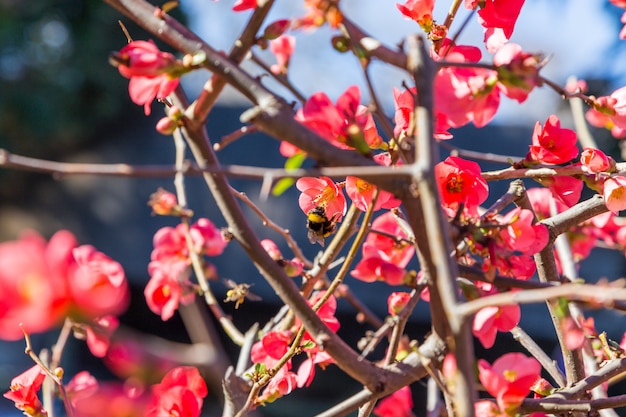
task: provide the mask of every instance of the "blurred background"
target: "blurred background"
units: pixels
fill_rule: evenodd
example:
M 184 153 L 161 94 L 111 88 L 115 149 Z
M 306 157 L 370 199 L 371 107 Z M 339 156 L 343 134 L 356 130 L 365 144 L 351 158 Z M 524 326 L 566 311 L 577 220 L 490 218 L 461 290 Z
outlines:
M 133 104 L 127 95 L 128 81 L 106 62 L 111 51 L 119 50 L 127 42 L 116 21 L 121 18 L 134 39 L 150 38 L 104 3 L 93 0 L 0 0 L 0 147 L 14 154 L 65 162 L 172 165 L 174 156 L 172 140 L 156 133 L 153 126 L 164 113 L 156 103 L 151 117 L 145 117 L 142 108 Z M 72 231 L 81 243 L 93 245 L 122 264 L 133 287 L 131 307 L 122 318 L 123 327 L 145 334 L 156 334 L 171 341 L 188 342 L 188 337 L 178 316 L 165 323 L 147 309 L 143 295 L 154 232 L 166 225 L 175 225 L 176 219 L 151 216 L 147 200 L 159 186 L 173 191 L 172 179 L 105 178 L 89 176 L 55 177 L 45 174 L 2 169 L 0 173 L 0 241 L 16 239 L 24 229 L 33 229 L 48 237 L 61 228 Z M 529 51 L 543 52 L 551 59 L 542 74 L 562 85 L 570 74 L 587 80 L 592 94 L 605 95 L 626 84 L 626 43 L 617 39 L 622 11 L 606 1 L 527 0 L 512 39 Z M 504 99 L 493 125 L 479 130 L 469 127 L 455 131 L 452 144 L 461 148 L 523 157 L 527 151 L 534 124 L 557 112 L 565 127 L 572 127 L 568 108 L 553 91 L 544 88 L 532 93 L 528 101 L 521 106 Z M 290 68 L 291 81 L 306 95 L 322 90 L 334 99 L 351 84 L 359 84 L 365 93 L 365 81 L 353 56 L 336 54 L 329 46 L 331 31 L 323 28 L 311 33 L 295 33 L 297 44 Z M 233 1 L 182 0 L 180 8 L 172 12 L 216 48 L 228 50 L 251 13 L 231 13 Z M 262 324 L 279 308 L 277 295 L 261 279 L 236 244 L 230 244 L 224 255 L 212 259 L 220 276 L 254 284 L 253 291 L 262 296 L 262 302 L 246 302 L 237 310 L 226 308 L 243 330 L 257 320 Z M 297 391 L 261 411 L 265 416 L 293 415 L 297 409 L 311 415 L 357 391 L 359 387 L 332 367 L 319 374 L 310 390 Z M 419 30 L 414 23 L 403 19 L 392 1 L 342 0 L 346 15 L 388 45 L 396 45 L 408 34 Z M 271 218 L 292 231 L 311 260 L 319 249 L 306 241 L 305 217 L 296 205 L 297 195 L 292 189 L 279 198 L 259 201 L 259 183 L 235 180 L 232 186 L 247 193 Z M 278 142 L 256 133 L 239 140 L 218 153 L 224 164 L 281 167 L 285 161 L 278 153 Z M 248 104 L 234 91 L 228 89 L 206 123 L 211 139 L 216 142 L 240 127 L 239 117 Z M 611 279 L 624 276 L 624 254 L 597 248 L 581 266 L 580 276 L 592 281 L 604 277 Z M 24 342 L 0 342 L 0 391 L 6 391 L 12 378 L 32 364 L 23 352 Z M 82 342 L 71 341 L 64 365 L 69 376 L 86 368 L 105 380 L 116 377 L 101 361 L 92 358 Z M 524 306 L 521 326 L 550 351 L 555 346 L 544 305 Z M 209 217 L 218 227 L 225 224 L 203 182 L 197 178 L 187 178 L 189 204 L 198 217 Z M 392 87 L 399 87 L 409 78 L 403 73 L 375 62 L 371 74 L 387 114 L 393 115 Z M 389 286 L 349 280 L 350 287 L 373 311 L 384 317 Z M 341 334 L 354 344 L 364 331 L 345 302 L 340 302 Z M 619 342 L 626 328 L 623 317 L 604 313 L 596 317 L 597 328 Z M 268 21 L 304 14 L 301 1 L 278 1 Z M 428 331 L 427 305 L 421 305 L 412 316 L 411 329 L 416 338 Z M 592 130 L 601 148 L 620 160 L 618 142 L 603 131 Z M 481 45 L 482 32 L 474 17 L 457 42 Z M 183 77 L 184 85 L 192 99 L 209 74 L 203 71 Z M 287 247 L 250 212 L 250 220 L 260 236 L 275 239 L 287 255 Z M 482 357 L 492 357 L 507 349 L 512 341 L 508 335 L 500 335 L 494 351 L 477 350 Z M 34 338 L 36 349 L 52 346 L 58 334 L 53 332 Z M 495 201 L 508 184 L 490 184 L 490 201 Z M 20 414 L 9 401 L 0 401 L 1 415 Z M 448 5 L 439 0 L 434 17 L 442 22 Z M 220 282 L 215 283 L 215 296 L 223 298 L 227 288 Z M 217 399 L 208 399 L 207 411 L 216 416 Z M 273 59 L 266 50 L 256 52 L 271 65 Z M 258 75 L 263 71 L 246 61 L 245 68 Z M 237 351 L 232 343 L 222 341 L 234 358 Z M 289 94 L 266 78 L 268 86 L 283 94 Z M 423 394 L 416 388 L 415 401 L 419 404 Z M 485 163 L 484 169 L 501 168 Z

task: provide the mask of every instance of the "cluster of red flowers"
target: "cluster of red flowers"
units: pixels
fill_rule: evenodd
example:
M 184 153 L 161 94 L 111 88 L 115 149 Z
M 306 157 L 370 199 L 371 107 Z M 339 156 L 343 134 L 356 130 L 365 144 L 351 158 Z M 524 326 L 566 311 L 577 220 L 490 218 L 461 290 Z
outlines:
M 129 300 L 128 285 L 121 265 L 89 245 L 78 246 L 76 239 L 69 231 L 59 231 L 47 242 L 35 232 L 25 232 L 19 240 L 0 243 L 0 293 L 2 293 L 0 313 L 0 336 L 6 340 L 17 340 L 24 336 L 23 331 L 34 333 L 47 331 L 68 317 L 87 332 L 88 346 L 101 357 L 102 349 L 106 350 L 106 336 L 118 325 L 115 317 L 126 309 Z
M 274 375 L 257 400 L 258 404 L 270 403 L 283 396 L 288 394 L 297 387 L 308 387 L 314 379 L 316 366 L 320 366 L 323 370 L 327 365 L 334 363 L 332 357 L 327 353 L 321 350 L 309 333 L 305 332 L 300 345 L 307 357 L 299 366 L 297 373 L 292 372 L 292 362 L 291 357 L 286 361 L 285 365 L 272 371 Z M 256 364 L 262 364 L 266 370 L 262 374 L 275 367 L 287 352 L 294 338 L 295 333 L 302 325 L 298 319 L 292 328 L 284 331 L 271 331 L 263 335 L 260 341 L 254 344 L 251 351 L 251 360 Z M 340 324 L 335 315 L 337 304 L 335 297 L 330 295 L 323 305 L 317 310 L 317 314 L 333 333 L 338 331 Z M 325 296 L 325 290 L 315 294 L 308 302 L 312 307 Z
M 221 255 L 228 242 L 223 236 L 220 230 L 209 220 L 202 217 L 189 227 L 185 224 L 180 224 L 175 227 L 164 227 L 157 231 L 153 239 L 154 248 L 151 254 L 151 261 L 147 268 L 151 277 L 145 288 L 144 292 L 148 306 L 155 314 L 159 314 L 164 321 L 172 317 L 180 302 L 184 304 L 192 301 L 195 295 L 195 285 L 190 281 L 191 269 L 190 247 L 196 255 L 216 256 Z

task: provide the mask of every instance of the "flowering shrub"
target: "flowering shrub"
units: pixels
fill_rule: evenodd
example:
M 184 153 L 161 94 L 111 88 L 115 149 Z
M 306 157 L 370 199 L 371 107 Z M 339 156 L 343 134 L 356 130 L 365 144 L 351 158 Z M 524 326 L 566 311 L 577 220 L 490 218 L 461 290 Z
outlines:
M 455 1 L 444 21 L 438 21 L 434 0 L 408 0 L 389 8 L 397 17 L 412 20 L 424 36 L 410 36 L 391 49 L 351 22 L 349 7 L 338 0 L 304 0 L 305 13 L 264 24 L 274 1 L 240 0 L 233 2 L 232 12 L 252 15 L 231 53 L 219 52 L 167 14 L 175 2 L 156 7 L 142 0 L 104 0 L 172 49 L 166 52 L 149 40 L 131 40 L 109 58 L 127 80 L 129 97 L 149 114 L 156 99 L 167 109 L 155 127 L 160 134 L 173 135 L 176 145 L 175 193 L 160 188 L 148 201 L 154 215 L 171 216 L 172 224 L 155 231 L 143 289 L 146 306 L 164 322 L 181 313 L 192 343 L 177 343 L 128 333 L 119 317 L 129 305 L 129 286 L 122 265 L 89 244 L 79 245 L 71 232 L 62 229 L 47 240 L 31 231 L 0 245 L 0 339 L 25 339 L 33 366 L 13 379 L 4 396 L 29 417 L 53 416 L 60 400 L 68 416 L 200 416 L 209 390 L 224 399 L 222 417 L 239 417 L 316 383 L 316 376 L 332 364 L 364 387 L 322 415 L 347 415 L 359 409 L 359 416 L 408 417 L 416 414 L 411 388 L 430 378 L 429 415 L 492 416 L 597 413 L 606 408 L 626 405 L 623 395 L 610 397 L 606 389 L 624 370 L 626 332 L 613 341 L 587 313 L 586 308 L 626 310 L 626 294 L 622 279 L 586 285 L 578 267 L 596 245 L 625 252 L 626 222 L 616 214 L 626 209 L 626 165 L 599 149 L 580 127 L 584 120 L 621 138 L 626 130 L 626 86 L 599 97 L 585 94 L 583 81 L 562 87 L 543 77 L 544 56 L 511 41 L 524 0 L 465 0 L 462 7 L 477 13 L 467 24 L 479 26 L 484 35 L 481 45 L 461 45 L 454 22 L 462 2 Z M 473 123 L 478 129 L 491 123 L 504 99 L 522 103 L 539 88 L 552 89 L 565 99 L 583 100 L 588 112 L 576 112 L 578 131 L 566 127 L 566 118 L 553 113 L 535 124 L 526 155 L 506 158 L 457 150 L 451 156 L 439 156 L 440 140 L 453 147 L 457 128 Z M 240 117 L 245 125 L 230 141 L 258 129 L 277 139 L 276 151 L 286 158 L 284 170 L 221 165 L 203 125 L 226 84 L 240 91 L 254 106 Z M 326 24 L 334 34 L 330 42 L 336 51 L 353 54 L 369 85 L 367 93 L 356 85 L 343 86 L 336 100 L 320 85 L 307 97 L 299 92 L 291 60 L 299 54 L 297 39 Z M 237 309 L 259 299 L 248 276 L 225 278 L 209 259 L 227 255 L 228 246 L 238 246 L 248 257 L 231 261 L 252 264 L 285 306 L 266 323 L 244 330 Z M 265 211 L 229 185 L 229 173 L 263 180 L 262 193 L 294 208 L 307 228 L 309 243 L 298 241 L 271 209 Z M 546 303 L 560 347 L 563 370 L 522 329 L 525 303 Z M 126 382 L 105 384 L 84 370 L 73 376 L 63 374 L 69 357 L 61 355 L 71 336 L 85 341 L 90 351 Z M 184 176 L 201 173 L 224 219 L 202 217 L 187 206 Z M 358 346 L 347 345 L 340 331 L 351 325 L 340 321 L 336 311 L 349 302 L 368 329 Z M 475 356 L 472 337 L 488 350 L 508 331 L 521 343 L 490 362 Z M 406 71 L 390 91 L 380 91 L 369 66 L 374 60 Z M 428 303 L 432 330 L 424 338 L 411 332 L 406 325 L 418 302 Z M 187 98 L 179 78 L 198 69 L 212 72 L 200 94 Z M 59 338 L 46 357 L 32 350 L 30 335 L 59 329 Z M 287 89 L 282 97 L 240 63 L 247 57 Z M 210 327 L 215 321 L 240 350 L 236 367 Z M 368 308 L 350 289 L 357 279 L 381 304 Z M 57 173 L 57 165 L 30 161 L 21 168 Z M 512 180 L 505 195 L 495 195 L 488 182 Z M 268 228 L 255 231 L 237 199 Z M 205 302 L 213 320 L 203 320 L 189 304 Z M 394 114 L 380 107 L 379 93 L 394 99 Z M 184 140 L 191 147 L 196 166 L 184 163 Z M 280 193 L 293 184 L 299 195 L 297 203 Z M 503 170 L 485 171 L 482 161 L 505 163 Z M 310 259 L 301 248 L 310 244 L 322 253 Z M 539 184 L 527 190 L 520 178 L 533 179 Z M 271 62 L 253 53 L 266 48 Z M 69 173 L 93 172 L 78 164 Z M 616 6 L 626 8 L 624 0 L 610 0 Z M 235 303 L 228 315 L 223 304 Z M 479 400 L 479 383 L 487 393 Z M 375 315 L 385 308 L 386 319 Z

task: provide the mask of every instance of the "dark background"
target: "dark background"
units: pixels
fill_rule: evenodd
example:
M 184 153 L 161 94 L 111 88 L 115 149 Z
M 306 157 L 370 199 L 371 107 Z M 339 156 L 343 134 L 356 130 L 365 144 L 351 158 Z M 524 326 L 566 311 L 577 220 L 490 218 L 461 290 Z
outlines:
M 172 165 L 174 156 L 172 140 L 154 132 L 154 125 L 163 112 L 158 104 L 153 105 L 153 117 L 145 118 L 142 108 L 131 103 L 128 97 L 126 80 L 107 64 L 108 54 L 124 45 L 125 39 L 115 23 L 119 14 L 99 1 L 0 0 L 0 147 L 17 154 L 58 161 Z M 176 219 L 151 216 L 146 201 L 159 186 L 173 191 L 171 179 L 105 178 L 80 176 L 55 179 L 48 175 L 0 169 L 0 240 L 14 239 L 26 228 L 35 229 L 47 238 L 60 229 L 70 229 L 81 242 L 90 244 L 122 263 L 133 287 L 132 305 L 121 321 L 125 327 L 179 341 L 188 341 L 178 316 L 165 323 L 147 309 L 143 296 L 143 287 L 148 279 L 147 269 L 154 232 L 164 225 L 175 225 Z M 267 415 L 312 415 L 358 391 L 358 386 L 332 366 L 319 374 L 310 389 L 298 390 L 261 411 Z M 212 259 L 221 276 L 255 284 L 253 290 L 264 299 L 259 303 L 246 302 L 236 311 L 230 306 L 226 307 L 243 329 L 257 320 L 262 324 L 279 308 L 278 299 L 269 286 L 263 282 L 238 246 L 233 242 L 222 256 Z M 470 126 L 455 132 L 454 145 L 463 148 L 523 157 L 528 149 L 532 127 L 493 126 L 478 130 Z M 247 193 L 272 219 L 291 230 L 311 260 L 319 249 L 306 241 L 305 219 L 297 204 L 297 193 L 292 189 L 279 198 L 258 201 L 259 182 L 233 180 L 234 187 Z M 278 153 L 278 142 L 256 133 L 242 138 L 218 154 L 224 164 L 278 167 L 285 163 Z M 622 277 L 625 265 L 623 254 L 595 248 L 590 259 L 583 262 L 580 275 L 589 280 Z M 7 390 L 11 378 L 31 365 L 23 352 L 23 342 L 0 342 L 0 391 Z M 555 345 L 544 305 L 524 306 L 521 326 L 551 352 Z M 189 204 L 198 217 L 209 217 L 219 226 L 225 225 L 201 178 L 187 178 Z M 90 356 L 82 342 L 72 341 L 69 346 L 64 365 L 68 376 L 86 368 L 102 378 L 114 378 L 101 363 Z M 216 141 L 240 127 L 239 116 L 246 108 L 219 107 L 210 114 L 207 125 L 212 140 Z M 382 283 L 367 284 L 349 278 L 348 283 L 370 308 L 383 317 L 386 309 L 386 294 L 394 289 Z M 340 303 L 341 335 L 354 345 L 366 328 L 356 324 L 353 314 L 344 301 Z M 603 312 L 597 316 L 597 327 L 619 342 L 625 329 L 623 317 Z M 428 330 L 428 312 L 425 303 L 414 312 L 409 328 L 411 337 L 420 340 Z M 500 334 L 495 348 L 487 352 L 477 347 L 478 356 L 492 359 L 512 347 L 511 337 Z M 594 131 L 602 148 L 619 158 L 618 144 L 604 132 Z M 251 212 L 249 218 L 260 236 L 276 239 L 286 255 L 288 250 L 278 237 L 262 225 Z M 36 349 L 47 347 L 55 342 L 57 334 L 52 332 L 34 339 Z M 494 201 L 508 186 L 504 183 L 490 184 L 490 201 Z M 423 410 L 423 391 L 415 384 L 415 411 Z M 600 94 L 606 94 L 606 79 L 589 83 Z M 0 401 L 0 412 L 19 414 L 8 401 Z M 217 298 L 223 297 L 227 289 L 220 283 L 214 283 Z M 207 410 L 216 415 L 216 401 L 208 400 Z M 238 350 L 227 340 L 223 340 L 234 358 Z M 142 39 L 140 30 L 127 23 L 136 39 Z M 485 169 L 494 169 L 502 166 L 482 164 Z

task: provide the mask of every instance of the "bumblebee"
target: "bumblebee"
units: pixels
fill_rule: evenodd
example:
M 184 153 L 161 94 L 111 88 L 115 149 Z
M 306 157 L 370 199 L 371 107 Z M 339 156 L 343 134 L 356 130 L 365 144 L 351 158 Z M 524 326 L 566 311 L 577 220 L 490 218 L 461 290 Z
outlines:
M 323 247 L 324 245 L 324 239 L 332 234 L 336 231 L 336 222 L 335 217 L 329 219 L 326 215 L 325 207 L 322 206 L 318 206 L 309 211 L 307 215 L 308 240 L 313 244 L 318 243 Z

